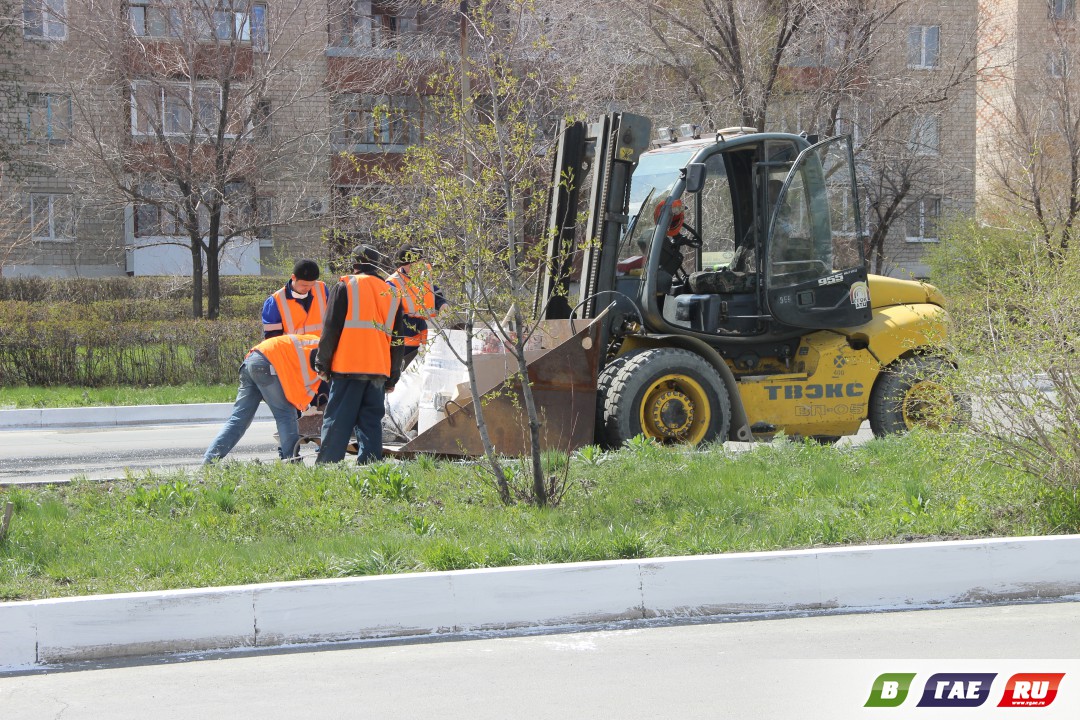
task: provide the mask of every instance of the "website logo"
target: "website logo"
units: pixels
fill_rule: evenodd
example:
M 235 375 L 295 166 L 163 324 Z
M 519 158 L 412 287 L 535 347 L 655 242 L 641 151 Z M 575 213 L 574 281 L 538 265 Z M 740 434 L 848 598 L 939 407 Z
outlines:
M 1050 705 L 1056 697 L 1058 686 L 1065 673 L 1019 673 L 1014 675 L 1008 680 L 1001 700 L 997 707 L 1044 707 Z
M 925 685 L 922 697 L 917 707 L 979 707 L 988 699 L 995 673 L 938 673 L 931 676 Z
M 899 707 L 907 697 L 911 683 L 917 673 L 886 673 L 879 676 L 873 684 L 870 695 L 864 707 Z

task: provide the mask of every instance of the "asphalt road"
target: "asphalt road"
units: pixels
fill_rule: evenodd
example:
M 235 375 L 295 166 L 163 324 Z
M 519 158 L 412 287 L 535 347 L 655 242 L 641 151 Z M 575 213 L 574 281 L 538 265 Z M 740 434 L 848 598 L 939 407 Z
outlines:
M 195 661 L 106 667 L 0 678 L 0 711 L 4 718 L 86 720 L 201 718 L 280 720 L 299 718 L 437 718 L 444 720 L 528 718 L 679 718 L 920 718 L 1077 718 L 1080 707 L 1080 602 L 978 608 L 829 616 L 670 626 L 635 624 L 613 630 L 424 643 L 312 648 L 265 654 L 226 655 Z M 983 708 L 914 708 L 930 675 L 942 672 L 996 672 L 989 698 Z M 1008 678 L 1019 672 L 1066 673 L 1052 706 L 1038 709 L 996 709 Z M 903 708 L 863 708 L 876 677 L 886 672 L 917 672 Z
M 50 428 L 0 431 L 0 485 L 37 483 L 66 482 L 76 477 L 97 480 L 113 479 L 144 472 L 197 468 L 201 463 L 203 453 L 220 428 L 220 423 L 195 423 L 102 428 Z M 277 444 L 273 437 L 276 429 L 273 420 L 255 421 L 230 455 L 229 459 L 273 461 L 277 458 Z M 840 445 L 864 442 L 872 437 L 867 422 L 856 436 L 841 439 Z M 727 443 L 732 450 L 753 449 L 754 443 Z M 314 455 L 315 445 L 304 445 L 302 452 L 305 456 Z
M 221 423 L 200 423 L 128 427 L 15 430 L 0 431 L 0 484 L 63 482 L 80 476 L 93 480 L 111 479 L 152 470 L 157 471 L 199 467 L 202 455 L 221 427 Z M 276 427 L 274 421 L 255 421 L 228 458 L 270 461 L 277 459 L 277 444 L 273 437 Z

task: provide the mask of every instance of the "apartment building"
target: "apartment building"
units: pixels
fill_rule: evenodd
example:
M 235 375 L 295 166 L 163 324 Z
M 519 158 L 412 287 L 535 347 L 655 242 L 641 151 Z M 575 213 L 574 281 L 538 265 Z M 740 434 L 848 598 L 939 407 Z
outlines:
M 5 275 L 94 276 L 191 272 L 193 258 L 187 236 L 194 218 L 207 229 L 214 200 L 223 207 L 219 231 L 227 236 L 222 273 L 281 272 L 298 253 L 321 251 L 339 233 L 364 228 L 357 201 L 381 191 L 370 169 L 393 167 L 406 147 L 422 139 L 427 110 L 423 79 L 439 64 L 440 51 L 456 52 L 459 39 L 458 13 L 411 0 L 109 0 L 23 0 L 23 23 L 13 56 L 0 58 L 21 73 L 22 102 L 7 112 L 6 140 L 17 147 L 22 173 L 3 182 L 19 201 L 19 222 L 0 224 L 0 235 L 27 235 L 0 243 L 0 264 Z M 842 88 L 844 97 L 833 105 L 806 100 L 838 75 L 834 51 L 844 43 L 826 26 L 816 52 L 795 53 L 785 69 L 788 86 L 770 113 L 769 129 L 852 132 L 857 147 L 868 230 L 889 227 L 871 259 L 875 271 L 904 277 L 928 275 L 924 256 L 950 218 L 969 216 L 1000 194 L 1003 148 L 1051 85 L 1069 76 L 1074 53 L 1075 0 L 891 0 L 873 6 L 878 11 L 898 4 L 872 32 L 872 53 Z M 222 152 L 230 157 L 226 169 L 218 173 L 214 193 L 203 192 L 194 205 L 177 196 L 175 173 L 162 172 L 185 162 L 206 166 Z
M 939 230 L 950 217 L 970 215 L 974 209 L 976 165 L 976 130 L 975 126 L 978 8 L 977 0 L 922 0 L 915 2 L 888 1 L 859 7 L 846 16 L 831 14 L 822 19 L 815 33 L 794 48 L 781 76 L 782 91 L 769 123 L 771 128 L 820 134 L 847 133 L 852 136 L 860 182 L 861 213 L 870 238 L 869 263 L 872 271 L 900 277 L 926 277 L 929 271 L 923 255 L 939 240 Z
M 1080 97 L 1080 45 L 1078 41 L 1076 0 L 984 0 L 981 42 L 985 68 L 980 77 L 977 114 L 978 152 L 977 200 L 980 214 L 996 224 L 1010 221 L 1001 211 L 1003 201 L 1033 205 L 1032 191 L 1042 192 L 1043 212 L 1053 212 L 1052 206 L 1062 201 L 1061 189 L 1068 181 L 1076 151 L 1068 146 L 1076 143 L 1077 101 Z
M 117 0 L 104 4 L 90 0 L 24 0 L 22 36 L 8 63 L 20 74 L 21 98 L 7 113 L 8 142 L 17 148 L 19 176 L 4 180 L 18 194 L 17 222 L 0 225 L 11 236 L 0 259 L 5 276 L 94 276 L 190 273 L 196 260 L 192 237 L 217 238 L 223 275 L 282 271 L 297 253 L 325 253 L 325 241 L 339 230 L 353 230 L 356 217 L 351 198 L 365 187 L 371 166 L 392 167 L 407 145 L 420 141 L 424 119 L 423 89 L 416 80 L 430 70 L 440 45 L 457 43 L 456 14 L 405 2 L 277 0 Z

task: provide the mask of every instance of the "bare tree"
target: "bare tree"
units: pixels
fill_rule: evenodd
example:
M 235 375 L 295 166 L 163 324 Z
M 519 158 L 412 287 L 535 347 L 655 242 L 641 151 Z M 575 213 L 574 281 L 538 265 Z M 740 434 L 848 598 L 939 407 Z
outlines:
M 230 247 L 264 236 L 269 228 L 307 221 L 311 194 L 323 197 L 327 162 L 323 53 L 325 49 L 325 10 L 303 0 L 269 4 L 243 0 L 225 5 L 209 0 L 180 3 L 138 3 L 67 0 L 68 41 L 52 50 L 58 57 L 51 82 L 71 95 L 73 110 L 71 140 L 66 150 L 53 155 L 58 170 L 75 178 L 85 205 L 100 211 L 133 207 L 129 217 L 137 243 L 182 245 L 191 252 L 192 316 L 202 317 L 205 273 L 206 318 L 219 316 L 221 263 Z
M 614 5 L 629 24 L 628 31 L 638 44 L 638 57 L 654 69 L 654 81 L 662 81 L 665 77 L 678 81 L 686 90 L 681 96 L 670 95 L 671 104 L 683 110 L 683 117 L 699 117 L 705 127 L 717 128 L 729 125 L 749 126 L 764 130 L 772 100 L 781 88 L 783 66 L 791 46 L 803 31 L 812 3 L 807 0 L 736 0 L 650 0 L 641 4 L 617 0 Z M 689 112 L 696 105 L 696 112 Z
M 373 167 L 379 182 L 398 188 L 383 201 L 368 204 L 379 219 L 375 233 L 386 242 L 405 237 L 425 247 L 443 291 L 460 312 L 467 335 L 464 358 L 473 400 L 471 411 L 501 498 L 509 504 L 513 495 L 508 471 L 497 453 L 486 423 L 480 383 L 472 357 L 472 338 L 490 330 L 512 360 L 520 402 L 525 411 L 531 458 L 529 498 L 540 505 L 552 500 L 552 488 L 542 472 L 540 436 L 544 420 L 532 394 L 525 354 L 540 321 L 532 312 L 538 271 L 544 266 L 544 243 L 538 242 L 549 181 L 550 162 L 546 155 L 546 139 L 553 136 L 552 122 L 566 90 L 566 77 L 549 66 L 555 52 L 542 33 L 546 23 L 531 2 L 479 0 L 470 3 L 462 20 L 468 49 L 429 78 L 423 143 L 408 147 L 399 167 L 386 171 Z
M 1018 222 L 1034 222 L 1049 258 L 1059 262 L 1069 254 L 1080 213 L 1080 49 L 1075 41 L 1075 28 L 1072 20 L 1055 18 L 1052 11 L 1054 4 L 1047 2 L 1047 33 L 1039 35 L 1044 41 L 1027 54 L 1016 58 L 1009 72 L 999 72 L 998 83 L 1005 83 L 1013 91 L 986 96 L 987 106 L 995 121 L 993 142 L 998 151 L 991 158 L 992 193 L 996 201 L 987 214 L 994 223 L 1018 227 Z
M 653 74 L 649 114 L 678 123 L 693 120 L 706 127 L 739 124 L 764 129 L 824 135 L 852 134 L 871 233 L 867 243 L 876 271 L 883 272 L 889 261 L 885 243 L 894 227 L 962 181 L 973 188 L 972 162 L 960 163 L 948 154 L 939 129 L 947 126 L 952 112 L 973 112 L 975 79 L 981 68 L 976 19 L 963 26 L 921 25 L 937 14 L 924 0 L 795 0 L 771 2 L 732 0 L 725 2 L 651 0 L 642 12 L 630 13 L 630 3 L 621 4 L 630 16 L 643 18 L 641 24 L 627 33 L 641 63 L 661 71 Z M 959 110 L 957 103 L 967 100 L 970 106 Z

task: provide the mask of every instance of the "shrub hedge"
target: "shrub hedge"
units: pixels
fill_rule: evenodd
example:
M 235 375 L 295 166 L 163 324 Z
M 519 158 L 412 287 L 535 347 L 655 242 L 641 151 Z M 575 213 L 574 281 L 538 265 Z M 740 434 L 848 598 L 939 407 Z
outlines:
M 151 299 L 191 301 L 191 278 L 176 276 L 163 277 L 65 278 L 61 279 L 20 277 L 16 278 L 0 278 L 0 301 L 51 302 L 74 302 L 80 304 L 112 300 L 140 300 Z M 263 299 L 282 286 L 285 278 L 266 276 L 229 276 L 221 279 L 221 294 L 223 298 L 233 296 L 254 296 L 261 295 Z
M 189 285 L 176 278 L 128 278 L 51 280 L 18 278 L 0 280 L 0 386 L 25 384 L 30 386 L 73 385 L 92 387 L 111 385 L 143 386 L 234 382 L 243 355 L 261 338 L 260 309 L 267 295 L 281 286 L 282 278 L 247 277 L 224 279 L 220 319 L 214 321 L 190 319 Z

